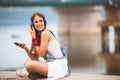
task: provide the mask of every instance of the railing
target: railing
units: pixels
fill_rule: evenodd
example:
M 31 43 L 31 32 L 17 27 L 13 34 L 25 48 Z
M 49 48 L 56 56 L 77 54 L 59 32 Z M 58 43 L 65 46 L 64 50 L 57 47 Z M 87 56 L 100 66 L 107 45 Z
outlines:
M 15 6 L 80 6 L 87 5 L 85 6 L 90 5 L 112 5 L 119 6 L 120 4 L 120 0 L 0 0 L 0 6 L 4 7 Z

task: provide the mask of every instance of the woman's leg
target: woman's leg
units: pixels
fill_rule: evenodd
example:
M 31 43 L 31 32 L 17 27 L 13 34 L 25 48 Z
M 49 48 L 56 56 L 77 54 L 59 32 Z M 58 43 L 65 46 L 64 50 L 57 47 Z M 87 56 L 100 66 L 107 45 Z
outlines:
M 48 64 L 44 63 L 43 63 L 39 61 L 29 59 L 25 61 L 25 65 L 26 69 L 29 73 L 38 73 L 47 77 L 48 73 Z

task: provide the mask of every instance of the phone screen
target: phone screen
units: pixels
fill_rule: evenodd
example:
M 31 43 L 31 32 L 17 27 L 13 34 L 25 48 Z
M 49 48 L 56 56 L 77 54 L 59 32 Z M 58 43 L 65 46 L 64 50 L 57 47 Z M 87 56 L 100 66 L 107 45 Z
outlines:
M 14 44 L 18 46 L 20 43 L 14 42 Z

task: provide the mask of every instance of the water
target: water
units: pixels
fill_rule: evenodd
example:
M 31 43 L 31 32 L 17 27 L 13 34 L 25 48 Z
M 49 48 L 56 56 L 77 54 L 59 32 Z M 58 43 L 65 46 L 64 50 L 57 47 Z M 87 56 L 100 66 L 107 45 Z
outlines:
M 106 73 L 106 65 L 104 60 L 99 56 L 101 51 L 101 36 L 97 35 L 98 36 L 94 35 L 72 35 L 70 36 L 60 36 L 61 42 L 62 43 L 68 47 L 68 60 L 70 64 L 72 72 L 85 73 L 103 74 Z
M 28 32 L 26 28 L 19 26 L 15 27 L 17 26 L 12 27 L 8 26 L 4 27 L 0 27 L 0 41 L 1 39 L 0 44 L 0 55 L 1 53 L 0 60 L 0 69 L 3 70 L 13 70 L 19 67 L 22 67 L 24 61 L 27 56 L 25 55 L 24 50 L 21 49 L 17 47 L 12 43 L 17 42 L 23 42 L 21 43 L 25 42 L 27 45 L 28 47 L 30 42 L 29 36 L 30 37 L 29 35 L 28 37 Z
M 110 31 L 110 32 L 112 32 L 107 34 L 112 34 L 108 36 L 111 37 L 105 40 L 104 41 L 106 45 L 106 47 L 102 47 L 104 46 L 102 41 L 102 37 L 99 35 L 80 35 L 82 34 L 78 35 L 63 35 L 65 36 L 61 35 L 59 36 L 60 38 L 61 43 L 67 46 L 68 48 L 68 59 L 72 72 L 83 73 L 101 74 L 120 75 L 120 64 L 119 66 L 120 60 L 120 50 L 115 50 L 120 46 L 116 46 L 115 41 L 117 41 L 118 37 L 117 39 L 113 38 L 116 37 L 112 35 L 114 35 L 114 32 Z M 109 51 L 107 51 L 104 49 L 102 48 L 105 48 Z M 111 44 L 112 41 L 112 46 Z

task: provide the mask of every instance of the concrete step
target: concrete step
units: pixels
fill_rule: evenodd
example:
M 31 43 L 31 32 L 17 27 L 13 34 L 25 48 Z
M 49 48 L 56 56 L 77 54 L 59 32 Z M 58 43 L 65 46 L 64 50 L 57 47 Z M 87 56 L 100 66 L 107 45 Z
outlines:
M 60 79 L 58 80 L 120 80 L 120 76 L 110 75 L 99 75 L 93 74 L 79 73 L 71 73 L 71 75 L 67 77 Z M 46 78 L 41 78 L 40 76 L 36 75 L 28 76 L 24 77 L 20 77 L 16 75 L 15 71 L 0 71 L 0 80 L 49 80 Z M 52 80 L 54 79 L 49 79 Z

